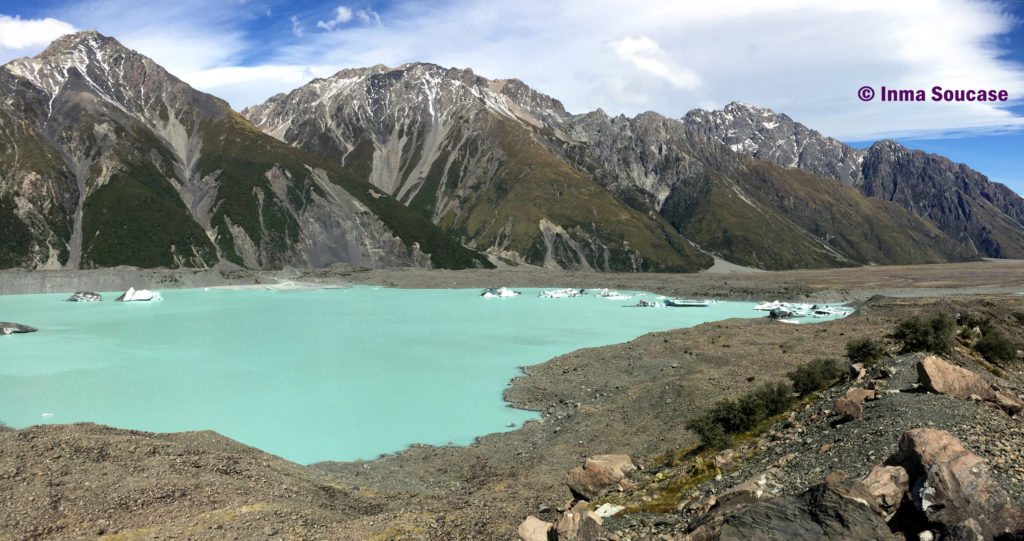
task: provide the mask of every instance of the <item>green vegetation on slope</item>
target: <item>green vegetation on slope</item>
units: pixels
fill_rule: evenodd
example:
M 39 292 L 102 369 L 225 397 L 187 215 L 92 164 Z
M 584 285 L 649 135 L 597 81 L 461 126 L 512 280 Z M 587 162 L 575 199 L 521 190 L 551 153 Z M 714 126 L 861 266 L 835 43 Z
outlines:
M 422 251 L 429 254 L 434 267 L 455 269 L 493 266 L 483 256 L 461 245 L 420 214 L 374 189 L 367 179 L 373 152 L 372 143 L 361 143 L 349 154 L 344 167 L 330 163 L 307 152 L 287 145 L 259 131 L 237 114 L 233 113 L 227 118 L 205 127 L 204 140 L 208 142 L 199 166 L 203 175 L 220 170 L 222 204 L 213 219 L 225 254 L 237 262 L 241 260 L 235 252 L 225 250 L 224 238 L 230 239 L 224 217 L 241 226 L 255 242 L 278 249 L 295 238 L 298 233 L 292 217 L 277 201 L 265 176 L 266 171 L 277 166 L 291 174 L 293 180 L 287 203 L 294 208 L 302 208 L 312 191 L 320 189 L 311 181 L 308 166 L 324 169 L 330 179 L 367 207 L 409 247 L 418 242 Z M 263 197 L 262 207 L 258 197 Z
M 213 264 L 216 260 L 215 251 L 202 229 L 194 221 L 178 195 L 163 176 L 151 164 L 138 164 L 115 173 L 110 180 L 86 199 L 83 216 L 83 263 L 105 267 L 121 265 L 131 265 L 145 268 L 177 266 L 174 256 L 178 256 L 191 263 Z
M 867 337 L 847 341 L 846 347 L 847 357 L 854 363 L 862 363 L 868 366 L 873 365 L 887 353 L 886 349 L 883 343 Z
M 688 421 L 686 427 L 698 435 L 704 448 L 714 450 L 728 447 L 736 436 L 765 429 L 773 418 L 789 410 L 797 401 L 794 391 L 801 398 L 831 387 L 846 380 L 848 373 L 845 363 L 832 359 L 819 359 L 811 361 L 787 374 L 793 385 L 783 382 L 765 383 L 738 399 L 726 399 L 719 401 L 705 414 Z
M 917 316 L 905 319 L 899 323 L 892 334 L 892 338 L 902 343 L 902 352 L 907 353 L 920 351 L 943 354 L 947 354 L 952 351 L 955 337 L 956 321 L 948 314 L 940 313 L 927 320 Z
M 689 179 L 673 190 L 662 207 L 662 213 L 668 221 L 686 236 L 704 248 L 720 254 L 732 263 L 770 270 L 797 268 L 824 268 L 851 265 L 835 254 L 830 253 L 807 233 L 775 212 L 767 205 L 762 206 L 741 191 L 729 180 L 712 171 Z
M 889 202 L 864 197 L 852 189 L 799 170 L 785 169 L 766 162 L 750 159 L 734 165 L 723 162 L 719 172 L 707 172 L 687 180 L 675 188 L 662 206 L 662 214 L 685 235 L 704 248 L 719 253 L 731 262 L 772 270 L 880 264 L 931 263 L 970 259 L 966 252 L 932 224 Z
M 357 168 L 349 169 L 348 162 L 344 168 L 320 161 L 320 166 L 330 174 L 331 180 L 343 188 L 354 197 L 369 208 L 398 236 L 409 246 L 414 242 L 419 244 L 422 251 L 430 254 L 433 267 L 453 269 L 478 268 L 494 268 L 493 264 L 482 255 L 464 246 L 437 226 L 421 213 L 402 204 L 393 198 L 382 193 L 370 183 L 367 176 L 362 176 L 355 172 L 362 169 Z
M 541 220 L 546 220 L 562 228 L 581 249 L 591 266 L 621 271 L 660 271 L 683 272 L 700 270 L 711 265 L 712 259 L 694 248 L 665 222 L 655 215 L 645 215 L 620 201 L 534 140 L 526 129 L 506 119 L 493 117 L 487 133 L 477 135 L 499 143 L 503 160 L 489 186 L 467 202 L 460 215 L 443 218 L 442 223 L 480 246 L 494 246 L 499 240 L 534 264 L 543 263 L 547 251 L 540 227 Z M 562 239 L 553 245 L 555 260 L 569 268 L 577 264 L 577 253 Z
M 33 241 L 30 229 L 15 213 L 15 207 L 13 199 L 0 196 L 0 247 L 0 268 L 10 268 L 22 265 L 28 255 Z
M 275 267 L 283 264 L 283 257 L 299 235 L 299 227 L 288 206 L 299 210 L 305 205 L 307 194 L 316 188 L 309 179 L 309 170 L 290 152 L 283 152 L 269 141 L 273 140 L 250 128 L 247 123 L 233 112 L 227 117 L 210 122 L 202 127 L 205 146 L 197 167 L 203 176 L 217 172 L 218 200 L 211 222 L 217 233 L 217 242 L 223 256 L 237 264 L 245 264 L 235 246 L 229 223 L 240 227 L 265 256 L 260 265 Z M 266 173 L 276 166 L 291 175 L 292 180 L 284 202 L 275 193 Z
M 934 225 L 893 203 L 876 198 L 867 198 L 852 188 L 826 180 L 804 171 L 785 169 L 767 162 L 749 160 L 748 165 L 751 172 L 751 187 L 766 187 L 760 194 L 783 212 L 786 217 L 859 264 L 911 264 L 966 260 L 970 258 L 967 253 Z
M 786 411 L 796 402 L 792 387 L 786 383 L 778 382 L 764 384 L 736 400 L 730 399 L 721 400 L 714 405 L 707 414 L 694 418 L 687 422 L 686 428 L 696 433 L 705 447 L 711 449 L 724 449 L 730 445 L 734 436 L 750 431 L 767 420 Z
M 5 178 L 14 184 L 20 174 L 34 174 L 38 176 L 32 180 L 32 189 L 37 191 L 38 199 L 31 194 L 20 194 L 17 189 L 5 196 L 12 198 L 0 217 L 0 235 L 11 238 L 0 238 L 0 268 L 20 266 L 28 262 L 29 255 L 36 250 L 43 254 L 47 248 L 47 239 L 38 238 L 40 231 L 33 232 L 31 227 L 13 215 L 15 197 L 22 196 L 27 198 L 43 216 L 48 233 L 52 234 L 51 241 L 58 250 L 58 261 L 63 265 L 70 256 L 66 245 L 71 235 L 74 198 L 68 197 L 61 199 L 62 194 L 66 195 L 65 185 L 71 182 L 71 175 L 57 153 L 47 144 L 36 130 L 0 110 L 0 140 L 10 139 L 11 144 L 0 144 L 0 179 Z

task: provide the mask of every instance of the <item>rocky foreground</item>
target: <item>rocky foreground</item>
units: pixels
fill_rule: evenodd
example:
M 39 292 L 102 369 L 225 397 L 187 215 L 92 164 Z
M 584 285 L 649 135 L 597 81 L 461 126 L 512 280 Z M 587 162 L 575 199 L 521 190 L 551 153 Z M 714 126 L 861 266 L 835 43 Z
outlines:
M 955 349 L 939 357 L 943 370 L 920 372 L 926 353 L 900 354 L 900 343 L 885 338 L 883 359 L 849 381 L 802 398 L 793 409 L 733 441 L 726 450 L 705 450 L 687 424 L 719 400 L 743 396 L 763 383 L 785 380 L 789 372 L 819 358 L 844 360 L 849 339 L 883 337 L 910 315 L 967 314 L 1020 344 L 1024 338 L 1024 296 L 1002 295 L 947 298 L 873 298 L 849 318 L 816 325 L 784 325 L 764 320 L 731 320 L 645 336 L 624 344 L 578 351 L 527 368 L 505 395 L 515 405 L 543 412 L 543 418 L 513 432 L 485 436 L 469 447 L 417 447 L 372 461 L 299 466 L 209 432 L 154 434 L 88 425 L 46 426 L 0 431 L 0 539 L 516 539 L 525 518 L 544 533 L 547 522 L 558 539 L 587 539 L 700 539 L 752 537 L 750 527 L 777 532 L 777 539 L 812 538 L 821 530 L 834 539 L 900 535 L 911 538 L 1013 538 L 1017 522 L 999 522 L 993 517 L 1013 517 L 1024 501 L 1024 427 L 1016 415 L 1022 382 L 1021 359 L 991 364 L 976 351 L 978 336 L 967 324 L 958 325 Z M 926 286 L 943 287 L 941 280 L 929 279 Z M 931 508 L 960 514 L 935 515 Z M 922 501 L 944 503 L 923 509 Z M 932 470 L 953 476 L 933 477 Z
M 569 472 L 564 480 L 575 498 L 559 510 L 546 513 L 551 522 L 530 515 L 517 530 L 523 541 L 669 539 L 690 541 L 724 539 L 937 539 L 941 540 L 1018 539 L 1024 536 L 1024 452 L 1024 425 L 1014 416 L 1024 409 L 1024 401 L 1016 389 L 994 388 L 989 378 L 958 367 L 939 357 L 916 354 L 897 357 L 882 367 L 857 373 L 856 381 L 830 390 L 819 400 L 787 415 L 761 435 L 718 453 L 665 458 L 639 470 L 628 455 L 592 456 L 583 466 Z

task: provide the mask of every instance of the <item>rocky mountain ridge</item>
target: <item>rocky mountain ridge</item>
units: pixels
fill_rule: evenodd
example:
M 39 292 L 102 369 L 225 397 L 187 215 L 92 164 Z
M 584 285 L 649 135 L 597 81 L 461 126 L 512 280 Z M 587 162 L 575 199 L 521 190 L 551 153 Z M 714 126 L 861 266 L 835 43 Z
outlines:
M 1015 257 L 1024 245 L 1024 205 L 1016 194 L 964 167 L 883 142 L 866 151 L 854 150 L 767 110 L 734 103 L 719 112 L 696 111 L 676 120 L 650 112 L 633 117 L 568 113 L 559 101 L 515 80 L 488 80 L 470 71 L 420 63 L 344 70 L 235 114 L 221 99 L 196 91 L 147 58 L 94 31 L 62 36 L 37 57 L 15 60 L 0 68 L 0 142 L 0 223 L 9 234 L 0 240 L 0 267 L 44 268 L 245 266 L 250 268 L 317 267 L 338 263 L 367 267 L 420 265 L 459 268 L 491 265 L 487 258 L 561 269 L 611 271 L 697 271 L 711 266 L 713 257 L 766 270 L 957 261 L 985 256 Z
M 732 103 L 719 111 L 694 110 L 685 116 L 684 121 L 695 128 L 701 136 L 727 145 L 735 152 L 788 168 L 804 170 L 854 188 L 867 196 L 894 202 L 933 223 L 972 252 L 987 257 L 1024 258 L 1024 199 L 1004 185 L 996 183 L 964 164 L 957 164 L 941 156 L 907 148 L 891 140 L 881 140 L 862 151 L 812 130 L 783 114 L 742 103 Z
M 467 70 L 447 69 L 431 64 L 409 64 L 397 67 L 345 70 L 242 111 L 259 128 L 285 142 L 364 171 L 374 184 L 474 246 L 514 260 L 549 266 L 630 270 L 656 253 L 664 260 L 678 255 L 695 260 L 688 243 L 742 265 L 771 269 L 958 260 L 971 256 L 928 222 L 835 185 L 748 160 L 717 143 L 689 123 L 648 112 L 633 118 L 610 117 L 601 111 L 571 116 L 557 100 L 532 90 L 518 80 L 487 80 Z M 601 208 L 601 216 L 623 216 L 614 223 L 601 223 L 581 210 Z M 669 240 L 641 248 L 636 241 L 653 233 Z M 579 208 L 569 213 L 560 197 L 570 190 Z M 818 212 L 807 214 L 805 206 L 790 203 L 796 197 L 806 197 Z M 613 196 L 585 191 L 595 183 Z M 600 257 L 617 250 L 630 257 Z M 860 235 L 863 222 L 871 223 L 867 236 Z M 558 180 L 562 186 L 551 192 L 552 182 Z
M 468 71 L 419 63 L 390 68 L 382 67 L 341 71 L 242 111 L 258 127 L 283 141 L 360 171 L 380 189 L 418 211 L 467 244 L 514 262 L 575 269 L 616 270 L 699 270 L 712 262 L 665 222 L 625 204 L 548 149 L 535 132 L 564 140 L 570 119 L 560 101 L 534 91 L 518 80 L 488 80 Z
M 402 227 L 402 223 L 423 222 L 404 210 L 376 199 L 359 180 L 351 181 L 343 169 L 286 146 L 254 129 L 223 101 L 193 89 L 150 60 L 110 38 L 91 31 L 63 36 L 37 57 L 15 60 L 0 68 L 0 85 L 6 98 L 0 105 L 0 129 L 8 141 L 0 150 L 0 216 L 15 233 L 0 257 L 5 266 L 68 268 L 128 265 L 147 267 L 205 267 L 224 262 L 256 268 L 317 267 L 340 261 L 358 266 L 431 265 L 431 252 L 455 253 L 460 261 L 436 260 L 441 266 L 466 264 L 475 257 L 426 224 Z

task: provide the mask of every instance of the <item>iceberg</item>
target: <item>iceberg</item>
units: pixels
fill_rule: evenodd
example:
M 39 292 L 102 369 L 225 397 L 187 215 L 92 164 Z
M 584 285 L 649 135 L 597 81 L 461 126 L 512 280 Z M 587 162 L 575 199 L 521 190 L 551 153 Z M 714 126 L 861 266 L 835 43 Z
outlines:
M 504 287 L 500 287 L 498 288 L 487 288 L 481 292 L 481 296 L 485 298 L 505 298 L 519 296 L 520 292 Z
M 155 292 L 143 289 L 137 290 L 131 287 L 115 300 L 122 302 L 151 301 L 160 301 L 162 298 L 159 292 Z

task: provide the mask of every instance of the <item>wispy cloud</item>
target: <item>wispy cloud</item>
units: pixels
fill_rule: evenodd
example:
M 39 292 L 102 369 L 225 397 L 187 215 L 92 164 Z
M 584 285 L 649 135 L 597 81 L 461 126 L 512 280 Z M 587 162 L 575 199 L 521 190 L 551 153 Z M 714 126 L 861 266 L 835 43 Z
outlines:
M 334 19 L 325 20 L 319 20 L 316 24 L 317 27 L 329 32 L 333 31 L 337 26 L 342 25 L 351 21 L 353 17 L 353 11 L 349 8 L 345 6 L 337 6 L 334 11 Z
M 76 31 L 70 23 L 51 18 L 35 19 L 23 19 L 0 14 L 0 57 L 7 58 L 18 56 L 22 53 L 44 47 L 59 36 Z
M 366 9 L 360 9 L 355 12 L 355 15 L 362 24 L 371 24 L 381 25 L 382 23 L 380 15 L 372 9 L 368 8 Z
M 640 71 L 660 79 L 664 79 L 677 88 L 687 90 L 695 90 L 701 83 L 700 77 L 695 73 L 685 68 L 677 66 L 673 60 L 661 49 L 657 42 L 646 36 L 642 36 L 638 38 L 627 37 L 611 42 L 611 46 L 619 58 L 627 61 Z
M 304 28 L 303 24 L 299 21 L 298 17 L 293 15 L 288 19 L 291 23 L 292 27 L 292 33 L 297 37 L 302 38 L 304 35 Z
M 343 5 L 338 5 L 334 10 L 334 18 L 327 20 L 319 20 L 316 24 L 317 27 L 327 32 L 333 32 L 342 28 L 346 25 L 354 20 L 363 25 L 381 25 L 381 18 L 378 12 L 370 8 L 365 8 L 353 9 Z

